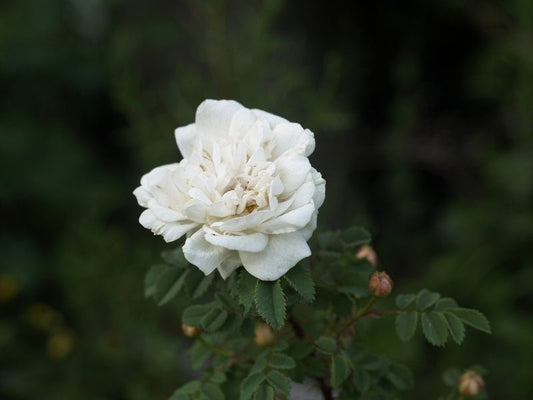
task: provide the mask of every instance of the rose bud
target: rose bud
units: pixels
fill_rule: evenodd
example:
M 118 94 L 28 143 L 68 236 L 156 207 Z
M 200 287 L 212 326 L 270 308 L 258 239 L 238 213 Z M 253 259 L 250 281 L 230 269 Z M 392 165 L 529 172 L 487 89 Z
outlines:
M 191 326 L 184 324 L 182 324 L 182 330 L 185 336 L 192 338 L 197 336 L 200 334 L 201 330 L 199 327 Z
M 459 380 L 458 389 L 460 394 L 467 397 L 474 397 L 479 395 L 482 391 L 484 387 L 484 382 L 481 376 L 474 371 L 470 370 L 463 373 Z
M 370 277 L 369 284 L 369 288 L 372 295 L 376 297 L 385 297 L 389 295 L 392 290 L 393 286 L 393 282 L 386 272 L 374 272 Z
M 274 333 L 271 327 L 266 324 L 258 324 L 255 328 L 254 333 L 255 335 L 254 340 L 257 345 L 261 347 L 268 346 L 273 343 L 275 338 Z
M 360 259 L 364 259 L 369 262 L 372 266 L 376 267 L 378 262 L 376 253 L 372 247 L 368 245 L 363 245 L 356 254 L 355 258 Z

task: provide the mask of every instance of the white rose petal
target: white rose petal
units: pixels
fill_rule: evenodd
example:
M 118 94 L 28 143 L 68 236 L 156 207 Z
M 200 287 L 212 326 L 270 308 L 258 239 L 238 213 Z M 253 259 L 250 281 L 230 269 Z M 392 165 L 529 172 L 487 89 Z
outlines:
M 314 134 L 298 124 L 261 110 L 246 108 L 232 100 L 205 100 L 197 109 L 195 122 L 175 130 L 176 141 L 183 158 L 179 163 L 158 167 L 142 177 L 141 184 L 134 192 L 139 204 L 146 209 L 140 216 L 140 223 L 155 234 L 162 235 L 167 243 L 188 235 L 183 248 L 185 258 L 207 275 L 217 269 L 224 280 L 241 266 L 258 279 L 275 281 L 302 259 L 311 254 L 307 241 L 315 230 L 318 210 L 325 198 L 325 180 L 311 165 L 307 157 L 313 152 L 315 145 Z

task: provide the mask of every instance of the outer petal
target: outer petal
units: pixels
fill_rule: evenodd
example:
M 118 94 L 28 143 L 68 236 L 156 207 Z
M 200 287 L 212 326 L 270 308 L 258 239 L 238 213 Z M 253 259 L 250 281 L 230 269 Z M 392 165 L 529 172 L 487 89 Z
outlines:
M 149 191 L 145 188 L 141 186 L 140 186 L 135 189 L 133 193 L 135 196 L 139 205 L 143 207 L 147 207 L 148 200 L 149 201 L 152 197 L 152 196 Z
M 194 221 L 193 223 L 183 224 L 176 224 L 178 223 L 167 225 L 163 228 L 162 232 L 164 240 L 168 243 L 176 240 L 183 236 L 186 233 L 198 226 Z
M 230 256 L 224 260 L 222 264 L 218 268 L 219 273 L 224 280 L 236 269 L 242 265 L 242 264 L 238 251 L 232 251 Z
M 313 214 L 309 223 L 303 228 L 299 231 L 301 233 L 305 240 L 309 240 L 317 226 L 317 219 L 318 211 L 316 210 L 314 214 Z
M 234 113 L 231 119 L 229 130 L 229 135 L 235 140 L 242 140 L 249 132 L 257 121 L 255 114 L 250 110 L 246 108 L 242 108 Z
M 284 193 L 291 193 L 298 189 L 305 181 L 311 169 L 311 166 L 308 159 L 302 156 L 288 156 L 286 157 L 282 157 L 276 160 L 276 168 L 284 187 Z
M 225 137 L 228 133 L 232 118 L 235 113 L 244 107 L 240 104 L 232 100 L 213 100 L 209 99 L 202 102 L 199 106 L 196 113 L 196 128 L 197 136 L 202 139 L 207 139 L 214 140 L 218 138 Z
M 190 221 L 174 222 L 168 223 L 161 221 L 151 209 L 147 209 L 140 215 L 139 221 L 143 227 L 151 230 L 155 234 L 163 235 L 166 242 L 170 242 L 176 240 L 199 224 Z
M 277 125 L 273 132 L 274 138 L 276 145 L 272 154 L 274 159 L 279 157 L 284 154 L 288 153 L 298 155 L 309 156 L 314 151 L 315 145 L 314 133 L 307 129 L 304 130 L 300 124 L 294 123 L 284 123 Z
M 315 207 L 311 202 L 310 204 L 305 205 L 264 223 L 258 227 L 260 231 L 271 234 L 276 234 L 292 232 L 298 229 L 305 227 L 310 221 L 312 216 L 315 211 Z
M 257 117 L 262 118 L 264 118 L 269 124 L 271 128 L 272 129 L 273 129 L 279 124 L 288 122 L 286 119 L 265 111 L 257 109 L 253 109 L 251 110 Z
M 226 258 L 230 256 L 229 251 L 221 247 L 213 245 L 206 241 L 204 237 L 205 232 L 201 229 L 199 229 L 187 239 L 183 247 L 184 257 L 191 263 L 196 266 L 206 275 L 207 275 L 220 266 Z
M 239 252 L 244 268 L 252 275 L 261 280 L 271 281 L 276 280 L 282 276 L 302 259 L 311 255 L 310 249 L 304 237 L 298 232 L 270 236 L 269 243 L 263 251 L 258 253 L 254 253 L 242 251 Z
M 193 123 L 183 127 L 179 127 L 175 129 L 175 136 L 178 147 L 183 157 L 186 158 L 192 153 L 194 145 L 194 141 L 196 137 L 196 125 Z
M 314 194 L 313 199 L 316 209 L 321 208 L 319 207 L 323 204 L 325 197 L 325 187 L 326 183 L 325 179 L 322 178 L 322 175 L 313 168 L 312 171 L 313 180 L 315 185 L 316 185 L 316 189 Z
M 230 235 L 221 235 L 211 230 L 206 229 L 205 239 L 210 243 L 216 246 L 220 246 L 230 250 L 235 250 L 251 252 L 258 252 L 263 250 L 266 246 L 268 242 L 268 236 L 259 232 L 247 235 L 236 236 Z

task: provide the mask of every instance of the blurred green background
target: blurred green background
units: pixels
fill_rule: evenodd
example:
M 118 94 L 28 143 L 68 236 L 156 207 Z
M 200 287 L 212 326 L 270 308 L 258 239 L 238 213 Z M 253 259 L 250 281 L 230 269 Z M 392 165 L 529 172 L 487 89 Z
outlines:
M 390 333 L 392 322 L 380 320 L 363 338 L 372 348 L 412 367 L 418 380 L 409 399 L 431 399 L 444 392 L 441 373 L 448 368 L 481 364 L 488 370 L 487 385 L 491 399 L 530 399 L 533 364 L 533 51 L 533 3 L 529 0 L 484 1 L 424 0 L 377 2 L 278 0 L 199 1 L 81 0 L 6 0 L 0 6 L 0 69 L 1 89 L 0 202 L 2 213 L 0 244 L 0 399 L 163 399 L 190 376 L 176 307 L 159 308 L 142 297 L 143 275 L 166 245 L 136 222 L 141 211 L 131 193 L 142 174 L 159 165 L 179 160 L 172 130 L 193 120 L 196 106 L 205 98 L 234 98 L 249 107 L 261 108 L 302 123 L 316 133 L 317 149 L 311 161 L 328 181 L 328 195 L 320 216 L 321 229 L 361 224 L 372 231 L 382 266 L 394 277 L 398 293 L 428 287 L 454 297 L 464 306 L 481 309 L 492 322 L 493 336 L 470 331 L 462 347 L 450 343 L 445 350 L 431 348 L 420 339 L 404 345 Z

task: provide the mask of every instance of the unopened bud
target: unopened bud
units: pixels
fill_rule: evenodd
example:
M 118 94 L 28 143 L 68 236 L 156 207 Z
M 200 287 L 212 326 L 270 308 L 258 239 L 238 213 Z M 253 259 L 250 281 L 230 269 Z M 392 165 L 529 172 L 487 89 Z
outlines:
M 474 397 L 479 395 L 482 391 L 484 387 L 484 382 L 481 376 L 474 371 L 470 370 L 463 373 L 459 380 L 458 389 L 460 394 L 467 397 Z
M 367 245 L 363 245 L 356 254 L 356 258 L 359 259 L 364 259 L 368 261 L 372 266 L 376 267 L 378 262 L 377 255 L 373 248 L 371 246 Z
M 375 272 L 370 276 L 369 287 L 370 291 L 373 296 L 378 297 L 384 297 L 388 296 L 391 292 L 393 287 L 393 282 L 386 272 Z
M 187 324 L 182 324 L 182 330 L 185 336 L 192 338 L 197 336 L 200 334 L 201 330 L 199 327 L 186 325 Z
M 271 345 L 274 341 L 275 337 L 274 333 L 271 327 L 266 324 L 258 324 L 255 328 L 254 334 L 255 334 L 254 340 L 257 345 L 261 347 L 267 346 Z

